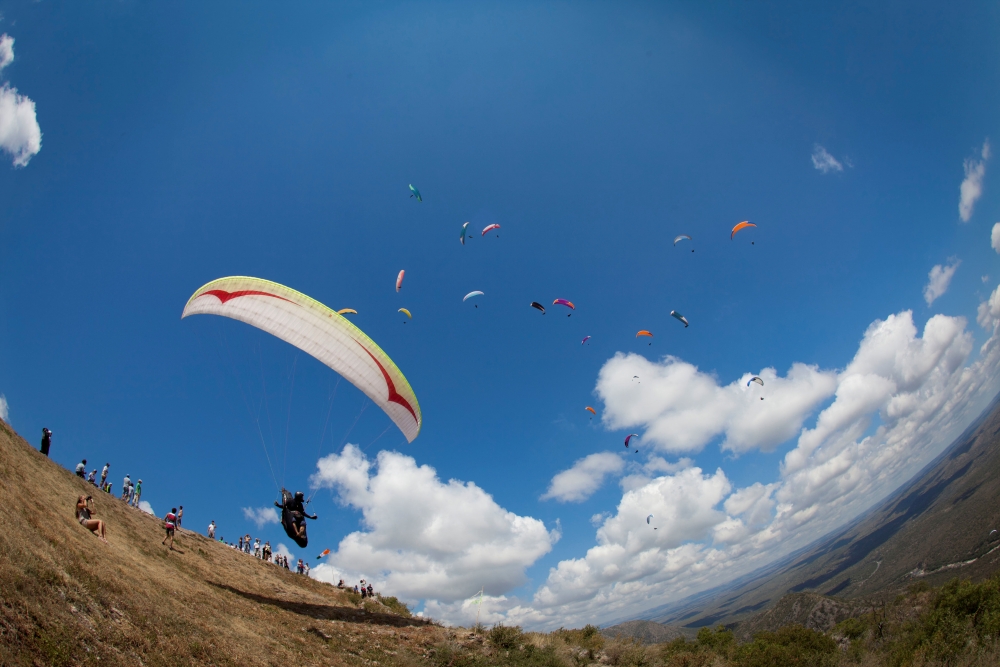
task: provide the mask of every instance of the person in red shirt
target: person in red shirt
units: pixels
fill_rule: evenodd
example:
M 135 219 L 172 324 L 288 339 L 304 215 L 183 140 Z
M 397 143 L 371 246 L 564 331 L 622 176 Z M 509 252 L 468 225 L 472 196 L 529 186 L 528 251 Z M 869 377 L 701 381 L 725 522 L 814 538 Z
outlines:
M 176 508 L 172 508 L 170 512 L 164 517 L 164 527 L 166 532 L 166 536 L 161 544 L 167 545 L 166 544 L 168 538 L 170 541 L 169 549 L 173 550 L 173 543 L 177 518 L 176 514 L 177 510 Z

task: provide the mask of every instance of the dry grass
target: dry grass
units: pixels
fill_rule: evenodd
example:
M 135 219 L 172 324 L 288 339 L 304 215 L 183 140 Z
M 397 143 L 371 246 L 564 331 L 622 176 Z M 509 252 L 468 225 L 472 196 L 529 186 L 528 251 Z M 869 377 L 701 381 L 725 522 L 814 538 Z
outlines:
M 38 453 L 0 421 L 0 665 L 249 665 L 358 664 L 414 664 L 428 647 L 447 640 L 451 632 L 376 604 L 361 608 L 342 591 L 247 556 L 186 530 L 178 534 L 173 552 L 162 546 L 161 521 L 96 490 Z M 94 495 L 96 517 L 107 521 L 108 546 L 74 520 L 74 502 L 81 493 Z

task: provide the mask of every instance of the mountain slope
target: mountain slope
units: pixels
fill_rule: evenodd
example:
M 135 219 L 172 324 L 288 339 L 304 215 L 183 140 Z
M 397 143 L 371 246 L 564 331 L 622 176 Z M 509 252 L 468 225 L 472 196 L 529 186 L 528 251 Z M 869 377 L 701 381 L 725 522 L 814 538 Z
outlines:
M 192 664 L 241 665 L 305 664 L 418 663 L 424 648 L 442 640 L 449 631 L 420 619 L 396 615 L 377 602 L 361 607 L 349 593 L 274 566 L 187 531 L 179 534 L 172 552 L 162 545 L 161 521 L 99 491 L 38 453 L 0 420 L 0 665 L 161 665 Z M 107 522 L 107 546 L 74 520 L 74 504 L 79 494 L 95 496 L 96 516 Z
M 775 565 L 720 589 L 646 612 L 643 618 L 691 628 L 742 621 L 775 605 L 787 594 L 808 592 L 852 598 L 893 593 L 918 580 L 937 586 L 955 575 L 980 580 L 1000 570 L 1000 532 L 989 534 L 992 529 L 1000 529 L 1000 399 L 999 395 L 976 421 L 937 458 L 891 496 L 851 524 Z

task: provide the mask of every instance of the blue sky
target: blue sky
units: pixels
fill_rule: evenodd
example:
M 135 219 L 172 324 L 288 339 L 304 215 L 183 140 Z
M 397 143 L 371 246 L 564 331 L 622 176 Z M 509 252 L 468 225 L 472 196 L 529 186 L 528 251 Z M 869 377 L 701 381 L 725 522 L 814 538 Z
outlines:
M 254 526 L 242 510 L 270 505 L 276 489 L 247 404 L 267 393 L 267 439 L 279 482 L 305 489 L 320 457 L 334 455 L 368 470 L 342 446 L 353 442 L 383 472 L 398 463 L 399 487 L 411 488 L 407 459 L 437 472 L 404 501 L 448 527 L 443 545 L 403 534 L 376 490 L 359 491 L 341 477 L 320 478 L 308 553 L 333 547 L 336 575 L 369 576 L 448 621 L 464 622 L 465 600 L 489 578 L 490 617 L 545 627 L 633 613 L 768 560 L 848 519 L 920 467 L 995 393 L 992 296 L 1000 274 L 991 233 L 999 208 L 986 141 L 998 133 L 997 7 L 988 3 L 895 6 L 720 3 L 701 7 L 659 3 L 388 3 L 269 5 L 4 2 L 0 30 L 13 40 L 0 114 L 33 102 L 41 150 L 28 123 L 0 138 L 7 166 L 0 177 L 0 383 L 14 428 L 35 443 L 43 425 L 55 431 L 52 457 L 64 466 L 110 461 L 117 489 L 125 472 L 144 479 L 144 496 L 159 514 L 180 503 L 192 528 L 216 520 L 227 539 L 246 532 L 287 543 L 277 525 Z M 425 429 L 410 446 L 377 408 L 318 362 L 238 322 L 178 316 L 196 287 L 225 275 L 252 275 L 287 284 L 335 308 L 355 307 L 354 322 L 382 346 L 407 376 L 421 402 Z M 778 443 L 744 429 L 723 388 L 770 367 L 783 379 L 795 362 L 815 367 L 815 392 L 803 406 L 793 381 L 762 428 L 791 434 Z M 819 432 L 817 453 L 842 446 L 893 471 L 861 485 L 797 491 L 789 453 L 803 446 L 800 428 Z M 664 503 L 681 487 L 703 500 L 704 521 L 663 528 L 675 541 L 645 544 L 626 529 L 628 507 L 657 492 Z M 867 388 L 877 374 L 893 386 L 846 422 L 822 432 L 850 395 L 849 366 L 876 320 L 897 334 L 865 339 L 898 365 L 857 373 Z M 685 563 L 584 581 L 557 569 L 594 568 L 587 551 L 621 541 L 623 551 Z M 593 464 L 616 470 L 577 502 L 543 499 L 554 477 L 587 455 L 608 453 Z M 489 496 L 468 499 L 504 526 L 497 534 L 450 513 L 449 479 L 473 483 Z M 705 414 L 689 418 L 673 374 L 697 366 Z M 837 510 L 784 525 L 781 510 L 808 497 Z M 741 489 L 769 487 L 755 521 L 726 500 Z M 964 222 L 959 211 L 960 183 L 982 163 L 981 190 Z M 480 546 L 509 542 L 520 546 L 502 568 L 470 556 Z M 934 315 L 944 318 L 926 369 L 914 342 Z M 958 266 L 930 305 L 923 296 L 931 268 Z M 638 392 L 611 377 L 635 366 L 659 378 Z M 918 402 L 921 419 L 935 434 L 901 427 L 899 405 Z M 552 307 L 544 317 L 527 305 L 557 298 L 577 304 L 571 319 Z M 616 464 L 628 432 L 643 434 L 639 452 Z M 747 218 L 759 225 L 729 240 L 731 226 Z M 821 148 L 836 161 L 825 172 L 813 166 Z M 405 566 L 364 548 L 408 554 Z M 460 298 L 474 289 L 485 291 L 477 309 Z M 464 247 L 457 240 L 464 221 L 477 233 Z M 688 330 L 668 316 L 673 308 L 690 318 Z M 641 328 L 655 332 L 651 346 L 633 336 Z M 478 230 L 495 221 L 501 234 L 479 237 Z M 423 203 L 409 199 L 408 183 L 421 188 Z M 407 270 L 402 292 L 392 289 L 399 269 Z M 721 534 L 742 521 L 739 540 Z M 694 242 L 670 245 L 683 232 Z

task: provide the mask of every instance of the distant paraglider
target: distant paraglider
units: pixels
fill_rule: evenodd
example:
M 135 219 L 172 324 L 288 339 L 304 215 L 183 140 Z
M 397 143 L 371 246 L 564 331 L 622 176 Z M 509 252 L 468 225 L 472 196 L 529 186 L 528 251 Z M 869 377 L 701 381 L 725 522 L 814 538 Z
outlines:
M 624 446 L 629 449 L 630 441 L 633 437 L 638 437 L 638 434 L 631 434 L 627 435 L 624 441 Z
M 596 410 L 592 407 L 589 406 L 585 407 L 585 410 L 590 412 L 594 415 L 596 416 Z
M 670 315 L 684 324 L 685 328 L 689 326 L 689 322 L 683 315 L 676 311 L 671 310 Z
M 636 338 L 642 337 L 646 337 L 653 338 L 653 334 L 650 331 L 646 330 L 641 330 L 636 333 Z M 651 345 L 651 342 L 648 344 Z
M 751 227 L 756 227 L 757 225 L 748 221 L 744 221 L 737 224 L 733 229 L 731 233 L 731 239 L 733 239 L 736 233 L 744 229 Z
M 646 519 L 647 526 L 648 525 L 649 525 L 651 521 L 652 517 L 653 518 L 655 517 L 651 514 L 649 514 Z
M 422 197 L 418 189 L 411 184 L 410 183 L 409 188 L 411 192 L 410 198 L 416 198 L 417 202 L 422 202 Z
M 747 387 L 749 387 L 751 383 L 756 383 L 760 385 L 760 386 L 764 386 L 764 382 L 761 378 L 757 376 L 754 376 L 749 379 L 747 383 Z
M 345 308 L 337 311 L 337 313 L 341 315 L 348 314 L 357 314 L 357 311 L 353 309 L 349 308 Z
M 545 308 L 540 303 L 533 301 L 530 305 L 531 307 L 536 309 L 542 312 L 542 314 L 545 314 Z
M 460 242 L 464 246 L 467 233 L 467 228 L 470 223 L 466 221 L 461 228 L 460 237 Z
M 397 276 L 395 288 L 397 293 L 401 290 L 401 287 L 403 283 L 405 272 L 405 270 L 401 270 Z
M 498 223 L 493 223 L 484 228 L 481 235 L 484 236 L 490 231 L 495 229 L 499 229 L 501 227 Z
M 567 307 L 572 310 L 575 310 L 575 305 L 571 302 L 565 299 L 556 299 L 553 301 L 553 305 L 562 305 Z M 566 316 L 571 316 L 571 313 Z
M 675 247 L 679 241 L 684 240 L 693 240 L 690 236 L 685 234 L 681 234 L 674 238 L 673 243 Z
M 469 299 L 476 296 L 481 296 L 485 294 L 481 291 L 473 291 L 464 296 L 463 298 L 463 302 L 467 301 Z M 478 308 L 478 305 L 475 305 L 476 308 Z
M 591 340 L 591 336 L 588 335 L 583 338 L 581 342 L 581 345 L 585 344 L 590 338 Z
M 406 318 L 412 319 L 412 316 L 409 310 L 405 308 L 399 308 L 397 312 L 404 314 L 408 317 Z
M 330 549 L 325 549 L 324 551 L 319 554 L 319 556 L 317 556 L 316 560 L 319 560 L 326 556 L 330 554 Z

